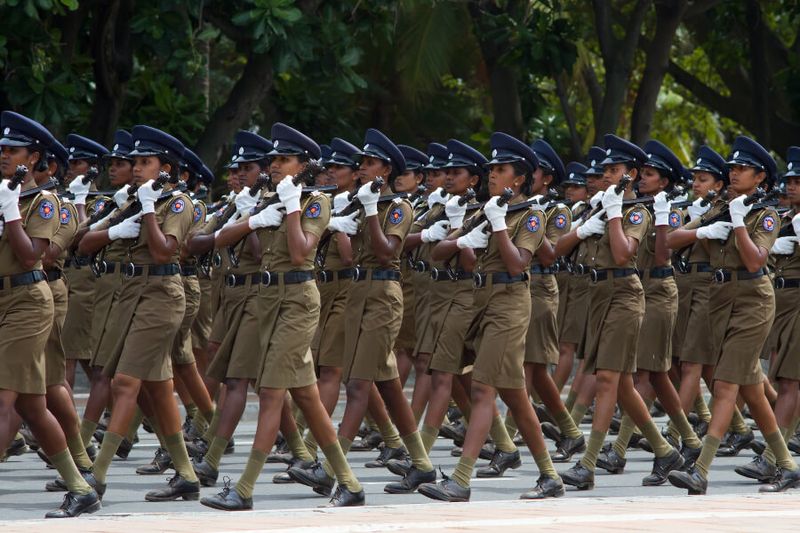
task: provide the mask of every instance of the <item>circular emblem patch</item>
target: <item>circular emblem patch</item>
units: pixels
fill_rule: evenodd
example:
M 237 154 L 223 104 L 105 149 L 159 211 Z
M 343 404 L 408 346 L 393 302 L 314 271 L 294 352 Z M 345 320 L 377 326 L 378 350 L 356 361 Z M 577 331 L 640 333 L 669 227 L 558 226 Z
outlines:
M 103 210 L 106 204 L 106 200 L 99 200 L 95 203 L 94 208 L 94 213 L 97 213 Z
M 60 210 L 60 222 L 62 225 L 67 224 L 69 223 L 71 219 L 71 215 L 70 211 L 66 207 L 62 207 Z
M 539 216 L 535 214 L 531 214 L 528 218 L 526 223 L 526 227 L 529 232 L 537 232 L 540 227 L 540 220 Z
M 680 226 L 681 222 L 679 214 L 675 212 L 671 212 L 669 216 L 669 223 L 670 227 L 676 228 Z
M 202 216 L 202 210 L 199 206 L 195 206 L 193 212 L 193 222 L 195 223 L 199 222 Z
M 629 218 L 630 223 L 635 224 L 633 225 L 638 225 L 642 223 L 644 219 L 643 214 L 642 212 L 637 210 L 630 213 Z
M 404 219 L 404 215 L 403 211 L 400 207 L 396 207 L 392 209 L 389 215 L 389 222 L 395 225 L 399 224 Z
M 309 205 L 305 211 L 304 216 L 308 218 L 318 218 L 321 213 L 321 207 L 318 202 L 314 202 Z
M 556 216 L 555 221 L 555 227 L 558 229 L 562 229 L 566 227 L 567 223 L 567 218 L 565 214 L 561 213 Z
M 39 215 L 44 219 L 47 220 L 51 219 L 55 213 L 55 207 L 53 203 L 49 200 L 45 200 L 40 203 L 38 210 Z
M 775 227 L 775 220 L 773 216 L 769 215 L 764 218 L 762 222 L 762 226 L 766 231 L 770 232 L 774 231 Z
M 185 202 L 184 200 L 180 198 L 176 200 L 171 204 L 170 209 L 175 213 L 182 213 L 185 208 Z

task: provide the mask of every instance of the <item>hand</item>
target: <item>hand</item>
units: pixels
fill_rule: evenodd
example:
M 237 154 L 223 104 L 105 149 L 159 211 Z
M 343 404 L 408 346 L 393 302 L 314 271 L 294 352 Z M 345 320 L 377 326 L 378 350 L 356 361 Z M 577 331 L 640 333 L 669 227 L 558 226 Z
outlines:
M 744 205 L 745 195 L 740 195 L 729 203 L 729 210 L 733 227 L 735 228 L 744 226 L 744 217 L 751 211 L 753 204 L 748 205 Z
M 85 205 L 91 183 L 85 184 L 83 182 L 82 175 L 74 178 L 67 187 L 68 191 L 74 195 L 74 203 L 77 205 Z
M 357 192 L 357 196 L 364 208 L 367 217 L 377 215 L 377 202 L 381 191 L 376 192 L 372 192 L 371 187 L 373 183 L 368 183 L 361 186 Z
M 792 224 L 796 235 L 800 236 L 800 214 L 796 214 L 792 219 Z
M 252 208 L 256 206 L 258 202 L 258 196 L 250 196 L 250 187 L 244 187 L 235 198 L 234 203 L 237 213 L 241 214 L 249 212 Z
M 438 221 L 429 228 L 421 230 L 421 238 L 422 242 L 427 243 L 440 241 L 445 239 L 449 233 L 449 221 L 445 220 Z
M 344 233 L 348 235 L 356 235 L 358 228 L 358 224 L 357 219 L 359 214 L 357 211 L 345 216 L 331 216 L 329 221 L 328 228 L 331 231 Z
M 795 246 L 798 241 L 797 237 L 786 236 L 788 237 L 778 237 L 770 251 L 772 254 L 781 255 L 792 255 L 795 250 Z
M 462 249 L 466 248 L 477 249 L 482 249 L 488 247 L 489 235 L 484 231 L 489 221 L 485 221 L 465 235 L 458 238 L 456 241 L 458 248 Z
M 21 189 L 21 185 L 19 185 L 14 189 L 9 189 L 10 181 L 11 180 L 5 179 L 0 182 L 0 210 L 6 222 L 10 222 L 21 219 L 18 206 L 19 196 Z
M 303 187 L 302 184 L 295 185 L 292 180 L 293 176 L 286 176 L 277 184 L 276 191 L 280 200 L 286 207 L 286 214 L 288 214 L 300 211 L 300 199 Z
M 122 186 L 119 190 L 115 192 L 113 196 L 113 200 L 117 207 L 121 207 L 127 202 L 129 195 L 128 191 L 131 185 L 127 185 Z
M 279 227 L 284 217 L 284 212 L 279 209 L 284 207 L 282 203 L 278 202 L 279 203 L 272 204 L 258 213 L 249 217 L 248 221 L 248 225 L 251 230 L 267 227 Z
M 665 192 L 661 190 L 654 198 L 653 207 L 655 218 L 655 226 L 662 226 L 669 225 L 669 215 L 671 211 L 671 205 Z
M 720 221 L 709 225 L 701 227 L 696 230 L 696 237 L 699 239 L 706 239 L 727 240 L 733 226 L 732 222 L 726 222 Z
M 333 199 L 333 214 L 341 212 L 350 202 L 349 195 L 350 193 L 346 191 L 336 195 Z
M 599 205 L 602 200 L 604 193 L 604 191 L 598 191 L 589 201 L 590 206 L 594 209 L 595 208 Z
M 437 188 L 428 195 L 427 200 L 428 205 L 429 209 L 438 204 L 445 204 L 450 196 L 445 193 L 442 187 Z
M 138 188 L 137 193 L 138 199 L 142 206 L 142 213 L 145 214 L 154 213 L 155 209 L 155 201 L 159 198 L 161 191 L 153 189 L 154 182 L 153 180 L 149 180 Z
M 606 222 L 602 217 L 605 212 L 606 211 L 602 210 L 589 218 L 576 229 L 576 234 L 582 241 L 592 235 L 603 235 L 606 227 Z
M 4 219 L 0 219 L 0 236 L 1 238 L 4 230 L 4 223 L 5 225 Z
M 704 198 L 697 198 L 687 209 L 690 219 L 694 220 L 699 218 L 711 209 L 711 203 L 707 202 L 703 206 Z
M 108 229 L 108 236 L 110 240 L 125 239 L 130 239 L 137 238 L 140 233 L 141 226 L 140 219 L 143 213 L 140 213 L 125 219 L 117 225 L 113 226 Z
M 105 216 L 105 217 L 94 223 L 89 226 L 90 231 L 94 231 L 104 226 L 107 221 L 118 213 L 113 211 L 112 212 Z
M 466 204 L 460 206 L 459 203 L 460 197 L 454 196 L 447 201 L 445 205 L 445 213 L 449 220 L 451 229 L 459 229 L 463 224 L 463 220 L 467 210 Z
M 615 186 L 611 186 L 604 192 L 602 200 L 602 205 L 606 212 L 608 219 L 621 218 L 622 214 L 622 207 L 624 190 L 617 194 Z
M 671 202 L 676 203 L 686 202 L 688 199 L 688 193 L 685 193 L 674 197 L 671 201 Z
M 507 228 L 505 221 L 505 217 L 508 209 L 508 205 L 504 204 L 501 206 L 497 204 L 500 197 L 496 196 L 491 198 L 486 203 L 483 209 L 484 214 L 491 225 L 493 231 L 497 231 L 506 230 Z
M 541 200 L 545 197 L 542 195 L 536 195 L 530 198 L 529 197 L 529 201 L 536 201 L 531 203 L 530 207 L 532 208 L 530 209 L 538 210 L 542 211 L 546 203 L 541 203 Z

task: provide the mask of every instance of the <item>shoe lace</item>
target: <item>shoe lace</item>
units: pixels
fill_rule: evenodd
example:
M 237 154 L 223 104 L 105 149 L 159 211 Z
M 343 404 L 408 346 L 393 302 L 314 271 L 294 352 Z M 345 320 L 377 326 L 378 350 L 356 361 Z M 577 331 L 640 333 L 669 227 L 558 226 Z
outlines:
M 451 478 L 445 474 L 441 467 L 442 466 L 438 466 L 439 471 L 443 481 L 445 482 L 450 480 Z
M 231 478 L 228 476 L 224 476 L 223 479 L 223 486 L 222 490 L 219 494 L 223 497 L 227 497 L 231 491 Z
M 76 498 L 76 496 L 71 492 L 67 492 L 64 497 L 63 501 L 60 507 L 60 509 L 65 510 L 69 508 L 72 504 Z
M 337 487 L 333 495 L 330 499 L 329 502 L 330 504 L 334 504 L 340 501 L 341 497 L 341 486 L 337 486 Z

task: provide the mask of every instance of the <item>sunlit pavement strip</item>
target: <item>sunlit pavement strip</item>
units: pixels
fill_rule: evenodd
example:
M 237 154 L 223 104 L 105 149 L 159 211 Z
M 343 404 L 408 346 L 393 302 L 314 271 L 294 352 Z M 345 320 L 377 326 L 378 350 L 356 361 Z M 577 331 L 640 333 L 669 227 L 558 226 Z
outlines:
M 800 493 L 763 496 L 640 497 L 565 499 L 540 502 L 502 501 L 453 504 L 390 505 L 347 509 L 312 509 L 257 511 L 237 513 L 216 513 L 199 516 L 193 513 L 111 515 L 59 521 L 0 522 L 0 530 L 5 533 L 44 530 L 54 533 L 87 533 L 140 531 L 155 532 L 175 532 L 254 533 L 264 531 L 345 533 L 364 533 L 386 531 L 479 531 L 501 527 L 503 532 L 541 530 L 620 530 L 675 531 L 678 527 L 688 531 L 752 531 L 756 530 L 797 531 L 797 521 L 800 516 Z

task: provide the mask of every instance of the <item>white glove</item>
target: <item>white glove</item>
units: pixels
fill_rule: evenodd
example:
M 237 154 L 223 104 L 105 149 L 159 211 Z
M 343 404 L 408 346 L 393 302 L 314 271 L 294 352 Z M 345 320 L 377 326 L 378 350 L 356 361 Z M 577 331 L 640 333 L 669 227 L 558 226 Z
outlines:
M 484 231 L 489 221 L 485 221 L 465 235 L 458 238 L 456 241 L 457 246 L 461 249 L 467 248 L 476 249 L 482 249 L 488 247 L 489 235 L 484 232 Z
M 333 199 L 333 214 L 340 212 L 350 203 L 349 195 L 350 193 L 346 191 L 336 195 Z
M 691 220 L 694 220 L 699 218 L 711 209 L 711 204 L 712 203 L 708 202 L 703 206 L 704 198 L 697 198 L 689 207 L 688 205 L 687 211 Z
M 3 219 L 0 219 L 0 236 L 1 238 L 4 230 L 4 225 L 5 223 Z
M 90 231 L 92 231 L 96 230 L 102 226 L 107 221 L 111 218 L 111 217 L 117 215 L 116 210 L 114 210 L 103 218 L 89 226 Z
M 14 190 L 9 189 L 10 181 L 11 180 L 5 179 L 0 182 L 0 210 L 6 222 L 10 222 L 21 219 L 18 206 L 19 196 L 21 189 L 21 185 L 18 185 Z
M 505 217 L 508 209 L 508 203 L 501 206 L 498 205 L 498 201 L 500 197 L 496 196 L 489 199 L 486 203 L 483 209 L 484 214 L 491 225 L 493 231 L 497 231 L 506 230 L 507 228 L 505 221 Z
M 792 219 L 792 224 L 796 235 L 800 236 L 800 214 L 796 214 Z
M 688 193 L 684 193 L 675 197 L 671 200 L 671 202 L 678 203 L 686 202 L 688 199 Z
M 654 198 L 653 207 L 655 218 L 655 226 L 662 226 L 669 225 L 669 215 L 671 211 L 671 206 L 664 191 L 660 191 Z
M 367 217 L 377 215 L 377 203 L 380 193 L 381 192 L 372 192 L 371 187 L 373 183 L 366 183 L 360 187 L 357 193 L 357 196 L 364 208 Z
M 162 191 L 153 189 L 154 180 L 149 180 L 138 188 L 137 193 L 138 199 L 142 206 L 142 213 L 145 214 L 154 213 L 155 209 L 155 203 Z
M 111 240 L 124 239 L 130 239 L 137 238 L 140 233 L 141 226 L 140 219 L 143 213 L 140 213 L 125 219 L 117 225 L 113 226 L 108 229 L 108 236 Z
M 592 235 L 600 235 L 604 234 L 606 226 L 606 222 L 602 217 L 605 211 L 601 210 L 589 218 L 578 227 L 575 234 L 582 240 L 583 240 Z
M 463 220 L 466 214 L 467 208 L 466 204 L 460 206 L 459 203 L 460 197 L 454 196 L 447 201 L 445 205 L 445 213 L 449 220 L 451 229 L 459 229 L 463 224 Z
M 449 233 L 449 221 L 445 220 L 440 220 L 427 229 L 423 229 L 421 233 L 421 238 L 422 242 L 427 243 L 444 240 Z
M 530 207 L 535 210 L 543 210 L 544 207 L 547 202 L 541 204 L 541 200 L 545 197 L 542 195 L 536 195 L 530 198 L 529 197 L 529 201 L 536 201 L 531 203 Z
M 251 230 L 267 227 L 279 227 L 284 217 L 284 212 L 279 209 L 284 207 L 282 203 L 278 202 L 279 203 L 272 204 L 258 213 L 249 217 L 248 221 L 248 225 Z
M 79 175 L 72 180 L 68 186 L 68 191 L 74 195 L 74 203 L 77 205 L 85 205 L 91 183 L 85 184 L 83 182 L 83 175 Z
M 114 203 L 119 207 L 122 207 L 126 202 L 129 196 L 128 189 L 129 191 L 130 185 L 126 185 L 122 186 L 119 190 L 114 193 L 113 198 Z
M 729 203 L 729 210 L 732 224 L 734 228 L 744 226 L 744 217 L 751 211 L 753 204 L 747 205 L 743 204 L 746 197 L 742 194 Z
M 281 202 L 286 206 L 286 214 L 288 214 L 300 211 L 300 199 L 303 187 L 302 184 L 295 185 L 292 180 L 293 176 L 286 176 L 277 185 L 276 190 Z
M 778 237 L 770 251 L 772 254 L 781 255 L 791 255 L 794 253 L 795 247 L 798 241 L 797 237 L 786 236 L 788 237 Z
M 696 237 L 699 239 L 707 239 L 726 240 L 728 237 L 733 226 L 734 225 L 730 222 L 719 221 L 709 225 L 701 227 L 696 230 Z
M 446 204 L 449 197 L 444 191 L 443 188 L 439 187 L 430 193 L 427 198 L 427 201 L 429 209 L 438 204 Z
M 240 214 L 249 212 L 252 208 L 256 206 L 259 200 L 258 195 L 252 196 L 249 194 L 250 188 L 245 186 L 235 198 L 234 203 L 236 207 L 236 212 Z
M 616 187 L 611 185 L 604 193 L 601 203 L 607 214 L 607 218 L 610 220 L 616 218 L 621 218 L 622 214 L 622 207 L 624 190 L 619 193 L 616 193 Z
M 588 201 L 592 209 L 596 208 L 600 203 L 601 202 L 604 195 L 604 191 L 599 191 Z
M 346 233 L 348 235 L 356 235 L 358 228 L 358 224 L 357 220 L 359 213 L 356 211 L 345 216 L 331 216 L 329 222 L 328 227 L 329 231 Z

